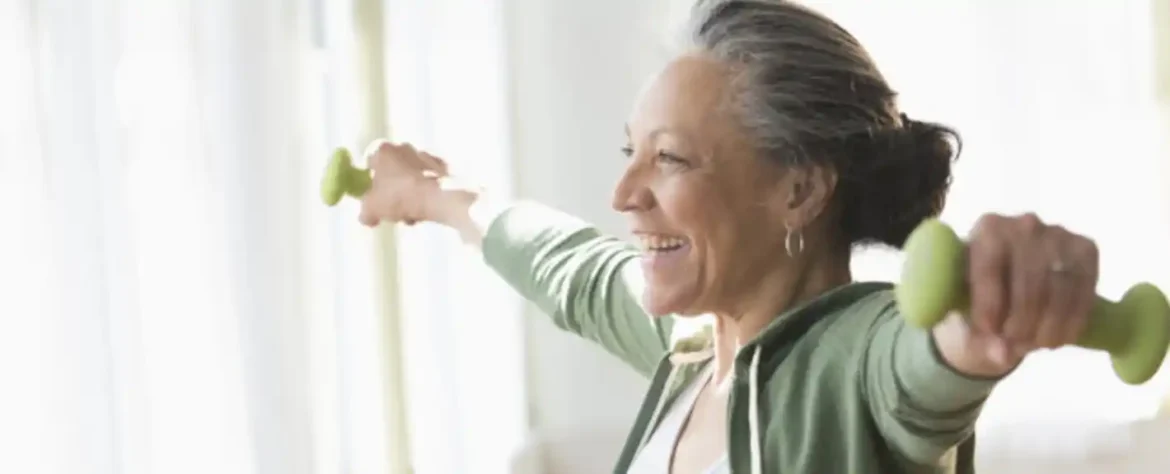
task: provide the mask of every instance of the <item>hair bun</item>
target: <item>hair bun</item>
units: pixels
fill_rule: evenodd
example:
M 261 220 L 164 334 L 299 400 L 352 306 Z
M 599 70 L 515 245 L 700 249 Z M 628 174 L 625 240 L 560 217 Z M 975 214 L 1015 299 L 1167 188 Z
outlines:
M 936 216 L 942 211 L 951 179 L 951 165 L 961 149 L 961 140 L 957 132 L 943 125 L 913 120 L 901 113 L 901 126 L 872 137 L 886 152 L 858 162 L 852 174 L 854 178 L 848 184 L 848 193 L 844 206 L 843 226 L 846 236 L 852 244 L 880 243 L 900 248 L 913 230 L 925 219 Z

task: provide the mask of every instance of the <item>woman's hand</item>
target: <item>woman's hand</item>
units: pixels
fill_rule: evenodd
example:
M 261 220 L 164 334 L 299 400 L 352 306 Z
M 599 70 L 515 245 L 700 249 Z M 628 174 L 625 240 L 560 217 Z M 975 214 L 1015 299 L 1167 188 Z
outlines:
M 445 214 L 440 180 L 447 175 L 447 166 L 444 161 L 425 152 L 418 151 L 411 144 L 396 144 L 386 141 L 375 141 L 367 149 L 365 154 L 367 165 L 372 173 L 372 187 L 361 197 L 361 210 L 359 218 L 362 224 L 373 227 L 382 222 L 403 222 L 410 224 L 420 221 L 440 221 Z
M 1012 217 L 989 214 L 979 219 L 970 236 L 968 244 L 968 274 L 971 302 L 968 318 L 953 314 L 933 331 L 943 358 L 954 368 L 969 375 L 995 377 L 1005 375 L 1015 368 L 1029 352 L 1042 348 L 1054 348 L 1074 343 L 1085 329 L 1094 300 L 1098 275 L 1098 254 L 1096 246 L 1090 239 L 1070 232 L 1061 227 L 1046 225 L 1034 214 Z

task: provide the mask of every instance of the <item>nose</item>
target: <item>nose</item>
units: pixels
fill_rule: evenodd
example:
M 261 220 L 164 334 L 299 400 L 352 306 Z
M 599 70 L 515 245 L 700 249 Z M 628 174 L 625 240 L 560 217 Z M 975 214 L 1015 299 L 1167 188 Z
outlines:
M 645 173 L 636 164 L 631 164 L 625 171 L 615 187 L 612 204 L 613 209 L 619 212 L 626 212 L 643 211 L 651 209 L 654 203 L 653 194 L 648 186 Z

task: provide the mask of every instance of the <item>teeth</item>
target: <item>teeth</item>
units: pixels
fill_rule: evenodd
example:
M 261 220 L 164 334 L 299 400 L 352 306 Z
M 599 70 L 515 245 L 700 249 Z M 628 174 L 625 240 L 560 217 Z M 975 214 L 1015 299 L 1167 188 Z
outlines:
M 644 249 L 650 251 L 658 251 L 674 249 L 682 246 L 685 242 L 682 238 L 675 237 L 652 235 L 642 235 L 640 238 Z

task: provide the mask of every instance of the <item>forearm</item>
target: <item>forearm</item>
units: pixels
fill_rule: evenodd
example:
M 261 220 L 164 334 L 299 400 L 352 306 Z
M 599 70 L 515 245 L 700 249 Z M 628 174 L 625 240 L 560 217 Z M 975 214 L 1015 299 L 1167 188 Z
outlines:
M 984 402 L 999 379 L 995 377 L 981 377 L 958 371 L 947 361 L 934 334 L 907 326 L 897 314 L 890 314 L 877 326 L 867 350 L 864 382 L 870 406 L 879 429 L 889 442 L 908 458 L 919 463 L 934 462 L 950 449 L 971 435 Z

